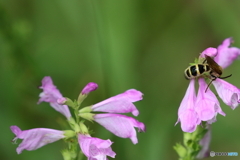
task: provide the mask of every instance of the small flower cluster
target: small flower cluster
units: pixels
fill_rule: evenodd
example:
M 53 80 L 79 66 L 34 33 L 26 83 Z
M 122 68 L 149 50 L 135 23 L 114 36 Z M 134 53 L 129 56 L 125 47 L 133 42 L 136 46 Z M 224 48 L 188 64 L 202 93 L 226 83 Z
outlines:
M 217 114 L 225 115 L 221 108 L 218 100 L 214 93 L 209 89 L 206 92 L 207 84 L 204 78 L 200 77 L 201 78 L 191 80 L 185 95 L 180 105 L 178 112 L 178 120 L 176 124 L 181 121 L 181 127 L 184 132 L 188 132 L 190 133 L 195 131 L 197 126 L 203 121 L 205 121 L 210 124 L 216 121 Z M 231 38 L 226 38 L 223 42 L 218 48 L 208 48 L 201 53 L 199 59 L 205 58 L 205 55 L 212 57 L 214 57 L 214 61 L 220 66 L 224 68 L 228 67 L 235 59 L 237 59 L 240 54 L 240 49 L 235 47 L 230 47 L 232 40 Z M 240 101 L 240 89 L 229 83 L 219 78 L 218 78 L 212 82 L 219 96 L 223 101 L 227 105 L 234 109 L 239 105 Z M 197 96 L 195 90 L 195 81 L 198 81 L 199 85 Z
M 81 150 L 89 160 L 106 160 L 108 156 L 114 158 L 116 154 L 111 148 L 112 142 L 109 140 L 104 140 L 90 136 L 89 132 L 83 121 L 79 118 L 83 118 L 91 121 L 95 121 L 117 136 L 124 138 L 130 138 L 134 144 L 138 143 L 135 127 L 141 131 L 145 132 L 145 125 L 133 118 L 118 113 L 127 113 L 131 112 L 134 116 L 138 116 L 139 112 L 133 103 L 134 102 L 142 100 L 142 93 L 134 89 L 127 90 L 125 92 L 107 99 L 94 105 L 79 109 L 82 102 L 87 96 L 91 92 L 97 89 L 98 85 L 92 82 L 88 83 L 81 92 L 77 100 L 73 101 L 62 96 L 62 95 L 53 83 L 51 77 L 44 77 L 42 81 L 42 85 L 40 88 L 44 90 L 40 95 L 39 103 L 42 102 L 47 102 L 57 111 L 64 115 L 72 129 L 70 130 L 61 131 L 52 129 L 42 128 L 38 128 L 22 131 L 18 126 L 11 126 L 10 128 L 16 136 L 13 140 L 14 142 L 18 139 L 24 139 L 17 148 L 17 153 L 20 154 L 24 150 L 35 150 L 49 143 L 51 143 L 61 139 L 76 138 Z M 64 159 L 75 158 L 76 156 L 72 155 L 72 151 L 63 151 L 63 155 Z M 75 120 L 72 116 L 69 107 L 74 108 Z

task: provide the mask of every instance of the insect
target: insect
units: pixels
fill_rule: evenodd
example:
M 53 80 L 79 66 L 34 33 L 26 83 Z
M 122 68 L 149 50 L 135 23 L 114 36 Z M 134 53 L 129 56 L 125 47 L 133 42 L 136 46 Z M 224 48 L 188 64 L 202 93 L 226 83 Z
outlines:
M 220 66 L 214 61 L 212 57 L 205 55 L 205 61 L 204 59 L 203 63 L 195 64 L 190 66 L 186 69 L 185 70 L 185 78 L 188 79 L 192 79 L 205 75 L 207 73 L 209 73 L 211 81 L 209 83 L 205 91 L 206 92 L 210 85 L 211 85 L 212 81 L 216 80 L 217 78 L 224 79 L 232 76 L 232 74 L 229 75 L 224 77 L 221 77 L 222 73 L 223 70 L 221 66 Z
M 204 63 L 200 64 L 196 64 L 189 66 L 186 70 L 185 68 L 184 74 L 185 72 L 185 78 L 188 79 L 194 79 L 198 77 L 203 76 L 203 74 L 208 73 L 206 72 L 210 72 L 211 69 L 210 68 L 208 64 Z

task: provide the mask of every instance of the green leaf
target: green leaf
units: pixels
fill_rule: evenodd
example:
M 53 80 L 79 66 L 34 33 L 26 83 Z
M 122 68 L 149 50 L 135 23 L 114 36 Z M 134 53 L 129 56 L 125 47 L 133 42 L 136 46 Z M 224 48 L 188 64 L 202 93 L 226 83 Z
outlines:
M 182 145 L 179 143 L 178 143 L 173 147 L 176 152 L 178 153 L 179 157 L 185 157 L 187 152 L 186 148 Z

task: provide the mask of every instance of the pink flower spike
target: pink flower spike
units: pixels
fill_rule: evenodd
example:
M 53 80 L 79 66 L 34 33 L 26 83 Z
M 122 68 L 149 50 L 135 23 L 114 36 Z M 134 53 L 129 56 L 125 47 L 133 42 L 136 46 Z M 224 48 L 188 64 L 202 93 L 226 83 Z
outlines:
M 17 153 L 20 154 L 24 149 L 27 150 L 32 151 L 30 150 L 35 150 L 49 143 L 52 143 L 65 137 L 64 135 L 64 131 L 60 131 L 52 129 L 42 128 L 38 128 L 27 130 L 22 131 L 19 127 L 15 126 L 11 126 L 10 128 L 12 131 L 16 136 L 13 140 L 14 141 L 16 141 L 18 139 L 23 139 L 23 140 L 19 146 L 17 148 Z
M 215 88 L 216 89 L 219 96 L 223 101 L 225 104 L 229 106 L 233 109 L 234 109 L 238 106 L 240 102 L 239 103 L 240 99 L 240 90 L 238 88 L 231 84 L 219 78 L 214 81 L 213 80 L 213 84 Z
M 205 92 L 207 85 L 204 79 L 203 78 L 199 78 L 199 89 L 197 98 L 196 102 L 195 106 L 196 105 L 195 111 L 197 112 L 198 116 L 199 117 L 201 121 L 205 121 L 212 120 L 217 114 L 218 113 L 223 115 L 224 117 L 225 115 L 225 113 L 221 110 L 220 105 L 218 100 L 214 94 L 210 89 L 210 88 Z
M 119 137 L 124 138 L 130 138 L 134 144 L 138 143 L 137 135 L 136 134 L 136 130 L 133 128 L 136 127 L 141 131 L 145 132 L 145 125 L 142 123 L 134 119 L 134 118 L 119 114 L 97 114 L 94 116 L 94 120 L 101 125 L 114 134 Z
M 43 78 L 42 82 L 42 86 L 38 87 L 44 90 L 42 91 L 44 92 L 40 93 L 40 98 L 38 102 L 38 104 L 42 102 L 46 102 L 50 103 L 51 106 L 57 111 L 61 113 L 69 120 L 71 116 L 71 114 L 67 105 L 62 105 L 58 103 L 58 99 L 60 99 L 64 98 L 57 88 L 53 83 L 51 77 L 47 76 Z
M 81 92 L 83 94 L 88 94 L 93 91 L 97 89 L 98 87 L 98 85 L 97 84 L 93 82 L 89 82 L 83 89 Z
M 142 100 L 142 96 L 143 94 L 141 92 L 134 89 L 132 89 L 125 91 L 125 92 L 112 97 L 107 99 L 103 101 L 93 105 L 92 108 L 93 111 L 101 112 L 116 113 L 127 113 L 131 112 L 134 116 L 136 116 L 140 113 L 139 112 L 133 103 L 134 102 L 141 100 Z
M 211 57 L 215 57 L 217 54 L 217 49 L 212 47 L 208 47 L 210 48 L 205 49 L 200 55 L 201 58 L 205 58 L 205 55 L 207 55 Z
M 80 134 L 78 136 L 78 141 L 81 149 L 83 153 L 87 156 L 88 160 L 107 160 L 107 157 L 105 156 L 111 156 L 109 157 L 115 158 L 116 153 L 113 151 L 112 150 L 111 146 L 113 142 L 112 142 L 108 139 L 109 140 L 104 140 L 97 138 L 91 137 L 90 135 L 86 135 Z
M 181 123 L 181 127 L 184 132 L 188 132 L 190 133 L 195 131 L 197 126 L 198 125 L 199 125 L 201 121 L 200 120 L 195 110 L 196 96 L 194 85 L 195 81 L 194 79 L 192 80 L 190 80 L 190 84 L 189 85 L 185 95 L 182 101 L 178 110 L 178 120 L 175 125 L 180 121 Z
M 222 68 L 226 68 L 227 67 L 236 59 L 237 59 L 240 54 L 240 49 L 235 47 L 230 47 L 231 43 L 233 42 L 232 38 L 228 38 L 226 39 L 225 39 L 221 45 L 219 45 L 217 49 L 218 49 L 218 53 L 216 57 L 214 59 Z

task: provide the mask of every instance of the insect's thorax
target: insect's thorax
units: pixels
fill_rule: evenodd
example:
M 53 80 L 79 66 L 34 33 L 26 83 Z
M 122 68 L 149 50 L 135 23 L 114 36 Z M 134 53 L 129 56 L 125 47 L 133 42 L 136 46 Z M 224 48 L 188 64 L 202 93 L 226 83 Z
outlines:
M 218 73 L 212 70 L 211 72 L 210 70 L 211 79 L 215 80 L 217 78 L 221 77 L 222 72 L 220 73 Z

